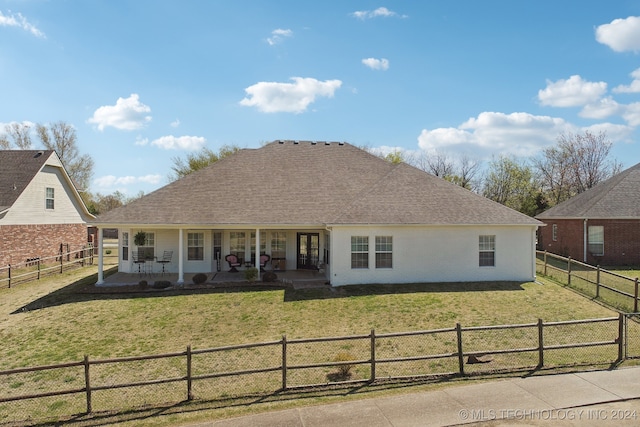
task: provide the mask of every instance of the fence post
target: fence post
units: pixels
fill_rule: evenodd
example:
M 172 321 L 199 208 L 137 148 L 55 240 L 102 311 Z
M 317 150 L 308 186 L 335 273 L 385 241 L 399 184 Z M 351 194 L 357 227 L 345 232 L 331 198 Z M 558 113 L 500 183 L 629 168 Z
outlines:
M 597 269 L 596 286 L 596 293 L 595 298 L 599 298 L 600 286 L 600 275 L 601 271 L 600 269 L 600 265 L 597 265 Z
M 546 277 L 547 273 L 547 252 L 545 249 L 544 254 L 544 274 Z
M 371 329 L 371 333 L 370 335 L 371 339 L 370 342 L 371 364 L 371 369 L 370 382 L 374 382 L 376 378 L 376 352 L 375 347 L 376 343 L 375 334 L 375 329 Z
M 459 371 L 461 376 L 464 376 L 464 360 L 462 340 L 462 332 L 460 323 L 456 323 L 457 345 L 458 359 L 459 367 Z
M 8 264 L 8 288 L 11 288 L 11 264 Z
M 85 383 L 86 397 L 86 413 L 89 414 L 92 412 L 92 397 L 90 379 L 90 374 L 89 367 L 90 367 L 88 355 L 85 355 L 84 358 Z
M 638 307 L 639 287 L 638 278 L 636 277 L 634 281 L 634 312 L 638 312 Z
M 64 258 L 63 247 L 61 243 L 60 252 L 60 272 L 62 275 L 63 271 L 63 266 Z
M 568 285 L 571 285 L 571 257 L 568 257 L 568 268 L 567 272 L 568 276 Z
M 41 276 L 41 261 L 40 257 L 38 257 L 37 262 L 37 272 L 38 270 L 37 276 L 37 280 L 40 280 Z
M 282 338 L 282 390 L 286 390 L 287 388 L 287 342 L 286 335 L 283 335 Z
M 544 365 L 544 341 L 543 324 L 543 320 L 539 318 L 537 328 L 538 326 L 538 339 L 539 343 L 538 352 L 539 357 L 538 368 L 542 368 Z
M 624 314 L 620 312 L 619 316 L 618 333 L 618 357 L 617 361 L 620 362 L 623 360 L 624 338 Z
M 187 364 L 186 370 L 187 372 L 187 400 L 189 401 L 193 400 L 192 385 L 192 358 L 191 345 L 188 345 L 186 350 Z

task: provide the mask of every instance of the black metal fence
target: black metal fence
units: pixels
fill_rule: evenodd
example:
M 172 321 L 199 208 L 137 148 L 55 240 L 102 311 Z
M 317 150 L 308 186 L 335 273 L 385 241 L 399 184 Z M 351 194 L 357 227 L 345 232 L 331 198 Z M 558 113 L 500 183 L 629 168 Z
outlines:
M 373 330 L 363 335 L 301 339 L 289 339 L 285 336 L 275 341 L 202 349 L 187 347 L 185 351 L 147 356 L 94 360 L 87 356 L 82 361 L 53 365 L 0 371 L 0 422 L 20 422 L 26 420 L 54 421 L 80 414 L 89 414 L 95 411 L 126 411 L 137 407 L 154 406 L 197 400 L 240 399 L 247 396 L 265 395 L 297 389 L 355 383 L 372 384 L 377 382 L 477 375 L 536 370 L 544 368 L 594 366 L 612 366 L 625 359 L 629 350 L 638 355 L 638 343 L 629 341 L 630 331 L 638 338 L 636 323 L 621 315 L 617 317 L 556 322 L 539 321 L 526 324 L 463 327 L 459 324 L 445 329 L 378 334 Z

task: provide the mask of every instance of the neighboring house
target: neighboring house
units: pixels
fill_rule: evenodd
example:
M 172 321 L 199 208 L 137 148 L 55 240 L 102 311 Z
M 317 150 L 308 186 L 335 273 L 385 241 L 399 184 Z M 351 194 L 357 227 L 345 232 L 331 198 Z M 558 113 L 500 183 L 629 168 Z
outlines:
M 539 249 L 566 256 L 589 264 L 611 266 L 640 265 L 640 163 L 583 192 L 549 209 L 536 217 L 547 225 L 539 230 Z
M 529 281 L 535 278 L 535 238 L 539 221 L 406 164 L 394 164 L 346 143 L 297 141 L 275 141 L 257 149 L 244 149 L 126 205 L 98 216 L 95 223 L 99 228 L 119 228 L 120 257 L 119 272 L 137 272 L 131 253 L 140 250 L 160 258 L 165 251 L 173 251 L 172 263 L 167 266 L 183 282 L 183 273 L 228 271 L 225 255 L 234 254 L 242 261 L 254 262 L 256 249 L 272 257 L 267 269 L 316 269 L 333 285 L 387 283 L 476 281 Z M 146 232 L 147 240 L 142 248 L 134 247 L 134 236 L 140 231 Z
M 69 251 L 79 250 L 87 244 L 87 222 L 94 218 L 88 211 L 56 153 L 51 150 L 0 150 L 0 267 L 13 263 L 23 263 L 28 259 L 58 255 L 61 245 L 69 245 Z

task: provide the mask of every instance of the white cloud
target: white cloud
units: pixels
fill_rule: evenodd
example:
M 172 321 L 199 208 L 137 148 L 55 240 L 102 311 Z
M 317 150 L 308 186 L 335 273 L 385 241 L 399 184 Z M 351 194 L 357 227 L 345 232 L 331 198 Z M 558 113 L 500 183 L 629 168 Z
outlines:
M 14 14 L 9 11 L 9 15 L 4 15 L 0 10 L 0 27 L 4 26 L 11 27 L 17 27 L 29 32 L 33 35 L 40 38 L 46 38 L 46 35 L 40 30 L 32 24 L 28 22 L 26 18 L 20 13 Z
M 615 93 L 640 93 L 640 67 L 639 69 L 634 70 L 630 75 L 633 79 L 630 85 L 620 85 L 611 90 Z
M 281 43 L 285 38 L 292 37 L 293 35 L 293 31 L 289 29 L 276 29 L 271 32 L 271 37 L 267 38 L 267 41 L 269 45 L 273 45 Z
M 387 70 L 389 67 L 389 61 L 385 58 L 378 59 L 374 58 L 365 58 L 367 59 L 362 59 L 362 63 L 366 66 L 372 69 L 377 70 Z
M 94 179 L 93 183 L 97 187 L 103 189 L 110 189 L 119 186 L 124 186 L 138 183 L 159 184 L 162 178 L 162 175 L 156 174 L 149 174 L 151 175 L 138 176 L 140 177 L 133 176 L 129 176 L 117 177 L 112 175 L 108 175 L 98 178 Z
M 580 106 L 596 102 L 606 91 L 607 87 L 607 83 L 603 82 L 589 82 L 584 80 L 578 75 L 573 75 L 567 80 L 561 79 L 555 82 L 547 81 L 547 87 L 538 92 L 538 97 L 542 105 L 547 105 L 557 107 L 567 107 Z
M 203 147 L 206 143 L 206 139 L 203 137 L 190 136 L 186 136 L 176 137 L 172 135 L 164 136 L 152 141 L 151 144 L 167 150 L 176 149 L 194 151 L 199 149 Z
M 385 7 L 380 7 L 374 10 L 355 11 L 351 15 L 356 18 L 363 20 L 368 19 L 372 19 L 378 17 L 392 17 L 399 16 L 405 18 L 408 16 L 404 15 L 400 16 L 395 12 L 390 10 Z
M 144 138 L 140 136 L 136 137 L 136 140 L 133 145 L 144 146 L 148 145 L 149 141 L 148 138 Z
M 170 123 L 170 126 L 174 128 L 175 128 L 179 127 L 181 123 L 179 119 L 176 119 L 176 120 Z
M 249 95 L 240 101 L 240 105 L 256 107 L 261 111 L 266 113 L 285 112 L 300 113 L 304 112 L 311 103 L 315 102 L 316 97 L 320 96 L 332 98 L 335 92 L 343 83 L 339 80 L 334 80 L 320 81 L 313 78 L 292 77 L 291 79 L 294 83 L 260 82 L 246 88 L 245 92 Z
M 131 94 L 129 98 L 118 98 L 116 105 L 99 107 L 94 113 L 92 118 L 88 119 L 88 123 L 97 124 L 98 129 L 102 131 L 109 126 L 122 130 L 134 130 L 142 128 L 153 119 L 147 114 L 151 111 L 150 107 L 140 102 L 138 94 Z
M 627 122 L 631 126 L 640 126 L 640 102 L 637 102 L 627 105 L 624 112 L 622 116 Z
M 440 151 L 475 152 L 482 153 L 481 157 L 488 158 L 496 154 L 523 156 L 535 155 L 540 149 L 554 142 L 559 133 L 568 130 L 573 130 L 573 127 L 562 119 L 545 116 L 537 116 L 527 113 L 513 113 L 509 114 L 494 112 L 483 112 L 475 118 L 471 118 L 457 128 L 440 128 L 432 130 L 423 129 L 418 138 L 419 147 L 426 151 Z
M 623 109 L 623 107 L 610 97 L 605 97 L 607 98 L 602 98 L 593 103 L 585 105 L 581 112 L 578 114 L 582 117 L 594 119 L 603 119 L 612 115 L 619 114 Z
M 617 52 L 632 51 L 636 52 L 640 50 L 640 17 L 635 16 L 631 16 L 625 19 L 614 19 L 611 23 L 601 25 L 596 28 L 596 39 L 599 43 L 607 45 L 613 50 Z
M 594 134 L 604 132 L 610 140 L 615 141 L 622 141 L 635 142 L 629 139 L 634 131 L 633 127 L 625 125 L 609 123 L 609 122 L 595 124 L 581 129 L 579 130 L 584 131 L 588 131 Z

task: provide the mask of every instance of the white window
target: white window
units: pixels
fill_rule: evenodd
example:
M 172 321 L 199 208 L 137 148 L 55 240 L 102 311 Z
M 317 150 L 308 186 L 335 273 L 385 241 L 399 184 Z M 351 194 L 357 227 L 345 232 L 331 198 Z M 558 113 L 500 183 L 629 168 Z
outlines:
M 553 241 L 557 241 L 557 224 L 553 224 L 552 227 L 552 239 Z
M 366 269 L 369 267 L 368 262 L 369 249 L 368 246 L 368 236 L 351 236 L 351 269 Z
M 495 235 L 479 235 L 479 267 L 491 266 L 495 266 Z
M 376 254 L 376 268 L 392 268 L 393 266 L 392 258 L 393 250 L 393 241 L 392 236 L 375 236 Z
M 45 205 L 46 209 L 54 210 L 54 188 L 48 187 L 46 189 Z
M 154 259 L 155 255 L 155 233 L 151 232 L 145 232 L 145 242 L 143 246 L 138 247 L 138 253 L 146 259 L 150 260 Z
M 244 261 L 245 254 L 246 242 L 245 232 L 230 232 L 230 253 L 237 256 L 240 262 Z
M 200 232 L 195 232 L 193 233 L 187 233 L 187 238 L 188 260 L 193 261 L 199 261 L 204 260 L 204 233 Z
M 122 232 L 122 259 L 123 261 L 127 261 L 129 259 L 128 254 L 129 256 L 129 233 L 127 232 Z
M 600 256 L 604 255 L 604 226 L 588 226 L 588 249 L 591 254 L 596 256 Z

